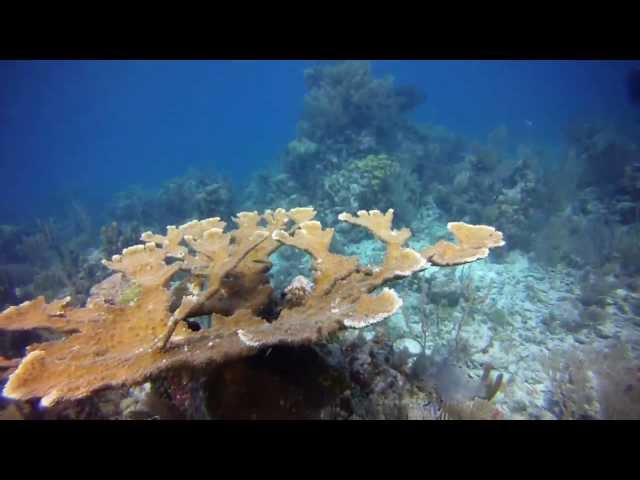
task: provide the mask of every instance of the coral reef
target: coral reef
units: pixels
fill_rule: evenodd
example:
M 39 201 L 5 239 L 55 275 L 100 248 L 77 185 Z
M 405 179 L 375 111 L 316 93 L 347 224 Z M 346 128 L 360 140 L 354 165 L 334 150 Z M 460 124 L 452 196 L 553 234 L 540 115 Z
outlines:
M 583 170 L 579 180 L 579 186 L 583 188 L 590 187 L 595 187 L 599 189 L 613 191 L 622 187 L 629 174 L 629 170 L 638 154 L 637 146 L 615 129 L 592 124 L 586 124 L 581 127 L 581 131 L 574 133 L 573 140 L 577 156 L 582 160 Z
M 41 397 L 41 405 L 52 405 L 62 400 L 78 399 L 104 388 L 136 385 L 167 371 L 217 364 L 251 355 L 261 348 L 284 344 L 308 344 L 346 327 L 360 328 L 379 322 L 394 313 L 403 303 L 394 291 L 386 287 L 373 296 L 375 290 L 392 280 L 404 278 L 433 265 L 456 265 L 486 257 L 490 248 L 503 245 L 502 234 L 490 227 L 454 224 L 450 227 L 459 243 L 439 242 L 422 253 L 403 246 L 411 234 L 409 229 L 392 229 L 393 212 L 359 211 L 357 215 L 341 214 L 339 220 L 364 227 L 386 244 L 386 253 L 382 264 L 374 268 L 360 266 L 356 258 L 337 255 L 328 251 L 335 230 L 322 228 L 312 208 L 298 208 L 287 211 L 242 212 L 234 218 L 237 229 L 224 233 L 225 222 L 217 217 L 168 228 L 165 236 L 146 232 L 141 237 L 145 244 L 130 247 L 103 264 L 125 275 L 138 289 L 134 295 L 126 294 L 127 302 L 115 302 L 97 289 L 84 308 L 69 307 L 69 297 L 46 304 L 42 297 L 0 313 L 0 328 L 11 330 L 46 328 L 68 333 L 65 339 L 30 345 L 27 355 L 5 385 L 3 395 L 19 399 Z M 269 256 L 283 244 L 305 251 L 313 257 L 313 286 L 302 301 L 276 307 L 266 274 L 270 267 Z M 188 274 L 188 292 L 174 303 L 166 286 L 179 271 Z M 212 314 L 212 327 L 207 329 L 190 328 L 189 318 Z
M 373 147 L 379 142 L 386 142 L 392 139 L 398 130 L 398 124 L 406 121 L 404 114 L 419 105 L 424 99 L 421 93 L 410 87 L 394 87 L 392 78 L 373 79 L 369 62 L 358 62 L 350 61 L 331 66 L 322 66 L 309 68 L 304 72 L 305 80 L 309 92 L 305 97 L 303 116 L 299 126 L 301 135 L 317 143 L 322 143 L 328 140 L 340 144 L 354 143 L 354 139 L 362 139 L 359 143 L 371 143 Z
M 20 227 L 13 225 L 0 225 L 0 261 L 2 264 L 14 261 L 16 256 L 15 247 L 19 242 L 20 234 Z
M 346 339 L 340 343 L 341 347 L 329 353 L 326 346 L 320 348 L 326 359 L 340 371 L 346 371 L 349 379 L 349 388 L 345 390 L 324 418 L 343 419 L 403 419 L 418 420 L 453 419 L 501 419 L 504 415 L 492 400 L 501 386 L 502 377 L 491 378 L 491 365 L 486 366 L 482 377 L 476 380 L 468 379 L 466 370 L 462 381 L 455 386 L 455 381 L 441 376 L 439 385 L 431 379 L 421 382 L 407 369 L 404 362 L 395 363 L 393 345 L 380 328 L 369 341 L 360 333 L 350 340 Z M 451 394 L 447 401 L 443 400 L 439 389 Z M 419 356 L 414 365 L 426 357 Z
M 141 227 L 134 222 L 126 224 L 126 231 L 115 221 L 100 228 L 101 244 L 101 253 L 108 258 L 120 252 L 129 245 L 136 242 L 142 232 Z
M 637 367 L 640 356 L 640 166 L 638 154 L 638 126 L 621 119 L 578 121 L 569 126 L 567 145 L 537 141 L 534 123 L 499 125 L 484 137 L 459 134 L 440 125 L 415 123 L 410 116 L 425 98 L 415 89 L 397 86 L 391 77 L 379 78 L 368 62 L 342 62 L 312 67 L 305 72 L 306 93 L 296 136 L 285 143 L 279 159 L 241 188 L 219 175 L 191 169 L 150 190 L 132 186 L 92 213 L 78 201 L 81 195 L 55 197 L 65 215 L 24 224 L 0 225 L 0 312 L 0 375 L 9 395 L 26 400 L 0 399 L 1 418 L 408 418 L 412 419 L 507 418 L 548 419 L 637 418 Z M 267 212 L 237 214 L 235 229 L 224 230 L 236 210 Z M 504 244 L 499 230 L 509 230 L 509 247 L 493 249 Z M 492 261 L 467 264 L 486 257 L 492 248 Z M 300 205 L 314 205 L 318 211 L 296 209 Z M 40 410 L 37 399 L 54 406 Z
M 410 169 L 399 169 L 401 162 L 415 163 L 414 155 L 425 156 L 423 141 L 426 135 L 410 124 L 407 114 L 423 101 L 422 95 L 411 87 L 396 87 L 391 77 L 379 79 L 373 77 L 369 62 L 341 62 L 335 65 L 324 65 L 311 68 L 305 71 L 306 94 L 297 137 L 289 143 L 281 158 L 282 172 L 256 174 L 246 194 L 248 208 L 259 206 L 267 208 L 309 203 L 318 206 L 324 223 L 334 222 L 337 215 L 342 211 L 394 207 L 403 222 L 411 222 L 415 215 L 415 200 L 420 189 L 417 177 Z
M 229 181 L 220 176 L 208 174 L 191 168 L 182 176 L 173 178 L 164 183 L 158 191 L 148 191 L 138 187 L 133 187 L 117 194 L 108 207 L 109 217 L 118 224 L 118 228 L 128 235 L 137 229 L 153 229 L 160 228 L 168 222 L 175 224 L 180 224 L 196 218 L 203 218 L 215 208 L 214 213 L 224 219 L 229 219 L 233 211 L 233 201 L 232 188 Z M 113 236 L 113 232 L 105 231 L 106 236 Z
M 41 295 L 49 299 L 67 295 L 71 297 L 73 305 L 82 304 L 87 298 L 91 285 L 105 277 L 95 251 L 91 247 L 94 237 L 94 233 L 91 221 L 70 217 L 64 223 L 53 219 L 39 221 L 35 227 L 21 227 L 12 247 L 5 252 L 9 259 L 0 268 L 0 303 L 17 303 L 26 299 Z M 72 213 L 80 217 L 86 215 L 85 210 L 75 203 Z
M 554 351 L 549 357 L 547 367 L 551 371 L 552 388 L 549 400 L 558 418 L 567 419 L 640 419 L 640 403 L 638 369 L 638 361 L 634 360 L 627 343 L 620 343 L 600 351 L 593 348 L 584 348 L 579 351 L 567 352 Z
M 165 222 L 170 221 L 178 223 L 194 218 L 202 218 L 211 213 L 211 209 L 215 206 L 215 214 L 225 220 L 232 215 L 232 188 L 229 182 L 220 177 L 208 175 L 197 171 L 191 171 L 182 177 L 175 178 L 166 183 L 160 191 L 157 200 L 158 204 L 156 208 L 162 211 L 162 218 Z

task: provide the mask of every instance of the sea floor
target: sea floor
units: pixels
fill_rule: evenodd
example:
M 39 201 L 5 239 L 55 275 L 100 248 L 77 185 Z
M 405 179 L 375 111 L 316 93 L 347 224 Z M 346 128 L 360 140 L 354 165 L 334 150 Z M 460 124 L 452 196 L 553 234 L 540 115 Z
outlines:
M 626 350 L 625 364 L 637 365 L 640 351 L 640 319 L 628 306 L 640 302 L 640 293 L 621 288 L 613 290 L 606 298 L 605 315 L 596 322 L 589 322 L 580 303 L 582 270 L 560 267 L 552 268 L 536 262 L 532 255 L 514 249 L 498 261 L 491 258 L 453 269 L 430 268 L 421 273 L 418 281 L 459 291 L 471 285 L 472 298 L 459 301 L 455 307 L 439 309 L 429 306 L 430 295 L 400 283 L 396 287 L 404 301 L 403 309 L 387 320 L 387 329 L 393 340 L 394 350 L 408 349 L 414 359 L 424 348 L 424 354 L 441 355 L 457 341 L 464 340 L 466 353 L 460 363 L 469 378 L 479 381 L 487 364 L 494 366 L 494 374 L 503 374 L 502 386 L 493 401 L 507 419 L 607 418 L 599 402 L 600 390 L 605 388 L 601 365 L 592 364 L 610 352 L 622 348 Z M 353 245 L 349 253 L 358 254 L 363 261 L 379 261 L 383 253 L 381 245 L 372 240 Z M 567 411 L 567 404 L 585 396 L 590 396 L 589 412 L 583 416 Z M 629 383 L 638 388 L 637 368 L 629 372 Z M 436 223 L 431 236 L 442 238 L 443 226 Z M 581 370 L 582 385 L 578 385 L 572 368 Z M 422 322 L 426 322 L 426 339 L 421 338 Z M 366 338 L 373 339 L 374 329 L 369 327 Z M 588 389 L 592 392 L 575 392 L 576 389 Z

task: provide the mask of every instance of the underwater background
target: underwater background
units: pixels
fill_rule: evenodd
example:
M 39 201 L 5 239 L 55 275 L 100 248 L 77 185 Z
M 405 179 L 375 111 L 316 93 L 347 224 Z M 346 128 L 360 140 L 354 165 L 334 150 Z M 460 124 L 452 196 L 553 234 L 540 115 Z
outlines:
M 411 247 L 422 248 L 448 236 L 447 222 L 491 225 L 503 233 L 506 244 L 473 264 L 422 271 L 393 285 L 404 303 L 386 320 L 362 329 L 341 331 L 307 347 L 276 348 L 213 368 L 171 371 L 140 385 L 100 390 L 91 396 L 43 409 L 33 400 L 0 399 L 3 418 L 80 418 L 591 419 L 640 418 L 640 61 L 275 61 L 0 61 L 0 310 L 43 296 L 49 302 L 69 295 L 74 306 L 83 306 L 111 272 L 100 262 L 139 242 L 143 231 L 164 232 L 165 227 L 216 216 L 230 224 L 237 212 L 313 206 L 322 225 L 336 228 L 331 251 L 358 257 L 364 266 L 381 262 L 385 252 L 382 243 L 363 232 L 340 227 L 337 216 L 343 212 L 394 209 L 394 226 L 412 229 Z M 269 276 L 275 297 L 282 296 L 296 276 L 314 277 L 307 255 L 285 247 L 272 255 Z M 58 339 L 51 331 L 7 331 L 0 326 L 0 366 L 4 385 L 31 343 Z M 208 329 L 216 317 L 200 322 Z

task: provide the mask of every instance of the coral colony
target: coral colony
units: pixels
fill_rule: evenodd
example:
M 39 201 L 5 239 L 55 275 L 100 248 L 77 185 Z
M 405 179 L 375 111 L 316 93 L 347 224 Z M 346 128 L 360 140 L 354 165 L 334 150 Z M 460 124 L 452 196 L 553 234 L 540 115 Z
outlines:
M 225 223 L 218 218 L 193 221 L 179 227 L 168 226 L 166 236 L 145 232 L 141 238 L 147 243 L 126 248 L 104 264 L 112 270 L 120 272 L 141 289 L 138 297 L 125 304 L 98 296 L 90 298 L 85 308 L 67 307 L 68 298 L 47 304 L 43 297 L 6 310 L 0 316 L 0 326 L 8 330 L 46 328 L 69 334 L 63 339 L 29 346 L 27 355 L 9 378 L 3 393 L 10 398 L 25 399 L 40 397 L 42 405 L 49 406 L 63 399 L 78 399 L 101 388 L 141 383 L 166 370 L 187 366 L 195 367 L 224 362 L 253 354 L 257 349 L 282 344 L 311 343 L 341 328 L 361 328 L 382 321 L 400 308 L 402 301 L 394 290 L 386 287 L 376 294 L 371 293 L 389 281 L 409 276 L 430 266 L 448 266 L 465 264 L 486 257 L 490 248 L 504 245 L 501 233 L 490 227 L 453 223 L 448 225 L 459 243 L 440 241 L 420 252 L 403 246 L 411 234 L 408 229 L 392 230 L 393 211 L 359 211 L 356 217 L 346 213 L 340 215 L 340 220 L 364 227 L 387 245 L 383 264 L 372 268 L 360 266 L 356 258 L 333 254 L 328 249 L 335 231 L 312 220 L 316 213 L 312 208 L 297 208 L 289 211 L 241 212 L 235 219 L 237 229 L 224 233 Z M 267 275 L 270 265 L 267 257 L 282 245 L 289 245 L 313 256 L 314 278 L 286 292 L 299 298 L 282 309 L 270 323 L 260 316 L 272 297 Z M 183 296 L 177 309 L 170 312 L 171 295 L 166 286 L 178 271 L 189 272 L 188 293 Z M 194 332 L 185 326 L 184 319 L 204 314 L 214 315 L 213 328 Z

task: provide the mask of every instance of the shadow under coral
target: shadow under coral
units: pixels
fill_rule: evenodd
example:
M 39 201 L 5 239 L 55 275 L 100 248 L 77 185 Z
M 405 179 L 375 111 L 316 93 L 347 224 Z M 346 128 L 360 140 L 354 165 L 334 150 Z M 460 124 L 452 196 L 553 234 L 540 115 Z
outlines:
M 321 419 L 323 409 L 331 407 L 350 385 L 342 372 L 330 366 L 313 348 L 307 347 L 275 346 L 260 354 L 222 365 L 211 372 L 204 384 L 205 401 L 209 415 L 215 419 Z

